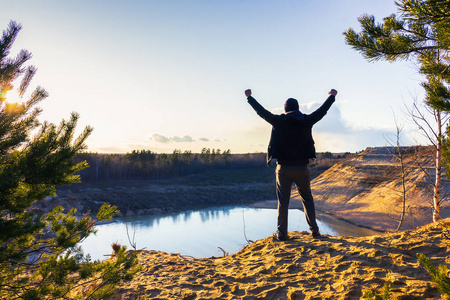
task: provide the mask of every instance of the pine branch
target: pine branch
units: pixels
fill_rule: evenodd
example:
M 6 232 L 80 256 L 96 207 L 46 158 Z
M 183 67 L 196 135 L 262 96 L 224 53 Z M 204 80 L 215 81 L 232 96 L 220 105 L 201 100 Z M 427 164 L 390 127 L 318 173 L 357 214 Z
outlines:
M 8 24 L 8 26 L 7 30 L 3 31 L 3 34 L 0 40 L 0 61 L 1 63 L 4 59 L 4 58 L 8 56 L 11 48 L 19 32 L 22 28 L 22 26 L 16 22 L 12 21 Z
M 447 267 L 441 265 L 436 269 L 435 265 L 424 255 L 419 253 L 418 252 L 417 257 L 420 263 L 431 276 L 432 281 L 436 284 L 437 287 L 440 292 L 449 296 L 450 296 L 450 279 L 447 275 Z

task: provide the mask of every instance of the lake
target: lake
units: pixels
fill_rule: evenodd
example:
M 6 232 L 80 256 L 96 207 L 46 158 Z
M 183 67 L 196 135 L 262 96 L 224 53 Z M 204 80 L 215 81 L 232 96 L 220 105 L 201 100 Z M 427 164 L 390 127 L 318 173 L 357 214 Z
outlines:
M 155 250 L 195 257 L 223 256 L 224 251 L 230 254 L 236 253 L 250 241 L 266 238 L 276 231 L 276 225 L 277 209 L 225 206 L 192 211 L 187 211 L 169 215 L 153 215 L 124 218 L 118 218 L 115 222 L 96 226 L 97 234 L 89 236 L 81 245 L 85 253 L 89 253 L 93 259 L 105 259 L 112 252 L 111 243 L 116 242 L 122 245 L 126 245 L 128 249 L 132 249 L 128 237 L 133 241 L 133 235 L 137 249 Z M 317 220 L 321 233 L 336 236 L 346 235 L 359 236 L 376 234 L 377 232 L 368 229 L 362 228 L 326 215 L 318 215 Z M 297 209 L 289 209 L 289 231 L 309 231 L 303 212 Z

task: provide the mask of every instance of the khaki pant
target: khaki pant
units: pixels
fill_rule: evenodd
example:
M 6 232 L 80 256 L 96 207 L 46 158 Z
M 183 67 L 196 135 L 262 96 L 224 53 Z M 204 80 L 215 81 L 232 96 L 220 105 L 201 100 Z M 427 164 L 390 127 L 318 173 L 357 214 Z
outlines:
M 276 172 L 276 185 L 278 201 L 278 214 L 277 225 L 278 235 L 285 237 L 287 236 L 288 226 L 288 210 L 292 183 L 295 183 L 302 200 L 306 220 L 311 231 L 318 231 L 318 227 L 316 221 L 314 200 L 311 193 L 310 182 L 310 171 L 307 164 L 303 164 L 301 165 L 291 166 L 281 165 L 277 165 Z

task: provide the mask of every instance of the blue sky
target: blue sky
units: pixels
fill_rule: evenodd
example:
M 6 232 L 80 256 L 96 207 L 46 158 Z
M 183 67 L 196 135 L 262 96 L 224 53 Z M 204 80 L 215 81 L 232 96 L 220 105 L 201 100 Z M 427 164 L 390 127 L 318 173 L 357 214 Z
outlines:
M 11 19 L 24 25 L 11 52 L 27 49 L 33 53 L 31 63 L 39 68 L 33 84 L 43 86 L 51 95 L 40 106 L 44 109 L 40 119 L 58 123 L 73 111 L 80 113 L 79 132 L 86 125 L 94 126 L 94 131 L 87 142 L 90 151 L 108 153 L 122 153 L 137 149 L 147 149 L 158 152 L 171 152 L 175 149 L 199 151 L 204 147 L 226 150 L 231 149 L 232 153 L 266 151 L 271 127 L 258 117 L 246 102 L 243 91 L 251 87 L 254 96 L 263 106 L 275 112 L 282 112 L 283 102 L 290 97 L 298 99 L 304 113 L 312 112 L 326 97 L 331 88 L 338 89 L 337 101 L 328 114 L 314 129 L 317 151 L 358 151 L 371 146 L 384 146 L 395 128 L 394 115 L 401 119 L 403 106 L 423 97 L 421 78 L 412 62 L 370 63 L 345 43 L 342 33 L 349 27 L 359 29 L 357 18 L 365 13 L 374 14 L 378 21 L 397 10 L 393 0 L 369 0 L 259 1 L 255 0 L 153 1 L 10 1 L 6 0 L 0 13 L 0 23 L 4 30 Z

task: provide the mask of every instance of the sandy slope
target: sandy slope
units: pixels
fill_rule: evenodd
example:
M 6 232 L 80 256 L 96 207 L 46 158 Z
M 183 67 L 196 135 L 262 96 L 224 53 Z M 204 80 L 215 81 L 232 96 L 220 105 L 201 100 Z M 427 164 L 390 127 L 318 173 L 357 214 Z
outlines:
M 144 270 L 130 283 L 125 283 L 119 287 L 113 299 L 359 299 L 365 289 L 372 288 L 380 291 L 385 281 L 392 284 L 392 294 L 403 299 L 416 299 L 439 298 L 439 293 L 434 287 L 429 276 L 416 260 L 416 253 L 423 253 L 436 264 L 450 265 L 448 254 L 450 247 L 450 240 L 444 236 L 442 227 L 438 222 L 414 230 L 395 234 L 389 233 L 382 235 L 361 238 L 324 236 L 320 239 L 313 239 L 307 232 L 290 232 L 292 239 L 282 242 L 275 240 L 271 237 L 257 241 L 245 247 L 238 253 L 226 257 L 214 258 L 194 259 L 156 251 L 139 251 L 139 258 Z M 449 224 L 450 219 L 444 221 Z
M 396 230 L 401 210 L 402 189 L 401 176 L 401 169 L 398 160 L 383 148 L 368 148 L 363 152 L 333 166 L 313 180 L 311 186 L 315 200 L 316 208 L 321 211 L 331 213 L 341 218 L 348 220 L 357 225 L 386 230 Z M 412 229 L 431 222 L 432 218 L 430 201 L 433 197 L 431 181 L 434 181 L 433 152 L 426 148 L 420 152 L 421 156 L 411 154 L 405 155 L 406 175 L 406 203 L 407 207 L 406 216 L 402 229 Z M 441 196 L 450 195 L 450 181 L 443 175 L 441 185 L 442 189 Z M 450 209 L 448 201 L 443 201 L 441 208 L 441 218 L 450 217 Z M 296 201 L 300 201 L 298 194 L 294 194 Z M 427 170 L 426 174 L 423 170 Z

